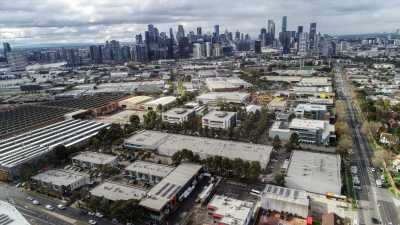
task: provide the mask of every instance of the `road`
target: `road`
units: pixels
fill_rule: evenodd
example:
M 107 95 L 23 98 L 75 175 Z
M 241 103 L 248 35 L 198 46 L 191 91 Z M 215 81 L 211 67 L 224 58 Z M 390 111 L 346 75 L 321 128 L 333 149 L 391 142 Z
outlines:
M 33 193 L 26 193 L 23 189 L 4 183 L 0 183 L 0 200 L 7 201 L 14 205 L 19 211 L 23 215 L 34 225 L 36 224 L 45 225 L 60 225 L 83 224 L 88 224 L 89 219 L 94 219 L 98 225 L 107 225 L 112 224 L 109 220 L 102 218 L 95 218 L 91 216 L 80 214 L 81 210 L 74 208 L 69 207 L 64 210 L 55 209 L 54 211 L 50 211 L 45 209 L 45 205 L 49 204 L 55 207 L 63 202 L 52 199 L 45 196 Z M 37 200 L 42 204 L 39 205 L 33 205 L 30 200 L 25 199 L 29 196 Z
M 372 165 L 371 160 L 373 156 L 373 151 L 368 144 L 367 140 L 360 132 L 361 125 L 355 112 L 356 109 L 352 101 L 347 82 L 345 82 L 340 68 L 337 65 L 335 78 L 339 97 L 346 101 L 348 116 L 348 122 L 352 130 L 352 134 L 355 145 L 354 152 L 351 157 L 352 165 L 358 166 L 358 175 L 360 179 L 362 189 L 358 191 L 360 209 L 359 214 L 360 219 L 359 224 L 374 224 L 371 218 L 376 218 L 384 225 L 399 225 L 399 214 L 393 202 L 393 198 L 391 194 L 387 189 L 377 188 L 375 183 L 376 175 L 372 170 Z

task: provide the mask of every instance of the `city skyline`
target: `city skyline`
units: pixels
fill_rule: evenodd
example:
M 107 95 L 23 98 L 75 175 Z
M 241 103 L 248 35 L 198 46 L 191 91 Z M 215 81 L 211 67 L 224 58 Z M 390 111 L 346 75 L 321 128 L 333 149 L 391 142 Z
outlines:
M 365 1 L 361 3 L 353 1 L 320 2 L 290 1 L 283 3 L 276 1 L 267 2 L 256 0 L 244 3 L 237 1 L 229 2 L 221 1 L 217 2 L 205 1 L 195 3 L 188 1 L 165 1 L 161 0 L 144 2 L 134 1 L 105 1 L 30 1 L 28 5 L 23 1 L 4 2 L 0 3 L 0 40 L 9 42 L 17 46 L 21 45 L 55 43 L 100 43 L 106 40 L 116 39 L 121 41 L 132 42 L 136 33 L 143 33 L 148 24 L 154 24 L 162 31 L 168 32 L 171 26 L 176 32 L 178 25 L 182 24 L 187 32 L 191 30 L 196 31 L 198 27 L 202 27 L 202 33 L 212 32 L 216 24 L 220 25 L 221 34 L 227 29 L 232 32 L 239 30 L 256 38 L 261 28 L 266 28 L 268 19 L 274 20 L 277 25 L 282 23 L 281 17 L 287 15 L 287 30 L 295 30 L 301 24 L 306 30 L 311 22 L 316 22 L 318 26 L 318 32 L 334 35 L 381 32 L 395 32 L 397 28 L 396 22 L 400 19 L 396 12 L 400 8 L 400 4 L 393 1 L 385 2 L 384 6 L 373 1 Z M 236 23 L 240 19 L 240 24 Z

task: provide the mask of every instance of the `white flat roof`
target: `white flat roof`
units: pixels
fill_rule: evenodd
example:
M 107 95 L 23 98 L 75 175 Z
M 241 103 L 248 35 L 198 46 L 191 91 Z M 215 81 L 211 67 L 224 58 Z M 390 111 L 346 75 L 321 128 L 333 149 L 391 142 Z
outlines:
M 226 120 L 231 118 L 236 115 L 236 112 L 220 111 L 214 110 L 203 116 L 202 119 L 206 119 L 214 121 Z
M 97 186 L 93 189 L 90 191 L 91 195 L 99 197 L 104 197 L 104 198 L 112 201 L 125 200 L 132 200 L 130 199 L 139 200 L 141 199 L 146 195 L 147 191 L 138 187 L 131 186 L 112 182 L 107 181 Z
M 152 99 L 152 97 L 146 96 L 133 96 L 135 97 L 131 97 L 127 99 L 120 101 L 120 104 L 131 104 L 133 105 L 142 103 L 148 101 Z
M 208 209 L 213 209 L 213 214 L 216 214 L 221 217 L 218 224 L 245 224 L 246 220 L 254 208 L 254 203 L 247 201 L 243 201 L 219 195 L 215 195 L 208 205 Z
M 267 165 L 272 150 L 272 146 L 266 145 L 247 143 L 200 137 L 193 136 L 164 133 L 156 131 L 144 131 L 134 135 L 126 140 L 125 143 L 140 146 L 148 146 L 164 155 L 171 156 L 176 152 L 183 149 L 187 149 L 202 156 L 203 155 L 212 156 L 216 155 L 226 157 L 231 159 L 240 158 L 247 161 L 259 161 L 262 167 Z
M 312 104 L 301 104 L 297 105 L 297 106 L 295 110 L 298 111 L 325 111 L 327 110 L 327 106 L 326 105 Z
M 296 150 L 293 151 L 285 179 L 287 187 L 291 188 L 304 190 L 315 193 L 324 194 L 331 192 L 338 194 L 340 194 L 342 185 L 340 172 L 341 168 L 341 160 L 339 155 Z
M 153 176 L 163 177 L 167 176 L 170 172 L 174 170 L 175 168 L 170 166 L 154 163 L 143 161 L 137 160 L 125 168 L 125 170 L 138 172 L 144 174 L 155 175 Z
M 303 190 L 300 190 L 273 185 L 267 184 L 263 192 L 262 191 L 262 196 L 263 198 L 272 199 L 284 202 L 293 203 L 300 205 L 307 206 L 308 208 L 309 202 L 307 192 Z
M 219 99 L 227 101 L 244 102 L 250 95 L 249 93 L 237 92 L 210 92 L 201 95 L 197 97 L 197 100 L 207 101 L 214 101 Z
M 140 205 L 151 210 L 156 211 L 161 211 L 164 206 L 173 198 L 178 197 L 176 195 L 181 189 L 184 186 L 196 175 L 197 175 L 203 166 L 195 164 L 187 163 L 181 164 L 175 169 L 166 177 L 163 179 L 149 191 L 147 197 L 143 199 L 140 203 Z
M 149 102 L 147 102 L 144 104 L 150 106 L 157 105 L 155 106 L 162 105 L 162 106 L 170 104 L 176 101 L 176 97 L 172 96 L 164 96 L 166 97 L 162 97 Z
M 0 217 L 4 217 L 4 219 L 3 223 L 0 223 L 0 224 L 11 225 L 30 225 L 29 223 L 15 207 L 9 203 L 4 201 L 0 201 Z
M 32 179 L 46 183 L 47 183 L 59 186 L 67 186 L 83 179 L 89 178 L 89 176 L 88 175 L 70 171 L 59 169 L 61 170 L 49 170 L 39 174 L 35 175 Z
M 170 117 L 183 117 L 194 112 L 194 109 L 180 108 L 174 108 L 167 111 L 168 112 L 163 112 L 163 115 L 166 115 Z
M 290 123 L 289 128 L 292 129 L 313 129 L 315 130 L 320 129 L 324 130 L 325 128 L 325 124 L 329 122 L 328 121 L 322 120 L 318 120 L 302 119 L 294 118 Z
M 72 159 L 75 160 L 92 163 L 98 165 L 103 165 L 110 164 L 116 160 L 117 158 L 117 156 L 110 155 L 96 152 L 87 151 L 80 153 L 80 154 L 73 157 Z

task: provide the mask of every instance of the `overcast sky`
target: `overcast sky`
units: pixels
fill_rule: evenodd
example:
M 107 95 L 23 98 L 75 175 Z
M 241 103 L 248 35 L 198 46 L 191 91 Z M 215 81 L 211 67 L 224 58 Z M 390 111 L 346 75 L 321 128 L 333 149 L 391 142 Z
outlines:
M 332 34 L 346 34 L 380 32 L 393 32 L 400 27 L 400 0 L 239 0 L 0 0 L 0 41 L 8 41 L 15 44 L 70 43 L 83 42 L 87 43 L 100 42 L 111 39 L 115 39 L 123 41 L 132 41 L 135 34 L 143 32 L 147 24 L 152 23 L 162 31 L 168 31 L 168 27 L 173 27 L 175 32 L 178 24 L 183 24 L 186 31 L 194 29 L 198 26 L 203 27 L 203 32 L 211 31 L 213 25 L 220 24 L 222 33 L 225 29 L 232 31 L 238 30 L 249 33 L 254 37 L 259 32 L 260 28 L 265 27 L 267 19 L 275 20 L 278 32 L 281 26 L 281 16 L 288 15 L 288 29 L 294 30 L 299 25 L 304 25 L 308 31 L 310 22 L 318 22 L 318 32 Z

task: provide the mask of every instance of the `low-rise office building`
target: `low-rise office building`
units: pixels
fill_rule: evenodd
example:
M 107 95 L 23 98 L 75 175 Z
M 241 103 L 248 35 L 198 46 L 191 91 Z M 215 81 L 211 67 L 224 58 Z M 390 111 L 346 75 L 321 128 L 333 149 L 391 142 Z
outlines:
M 230 225 L 248 225 L 251 221 L 254 209 L 254 203 L 247 201 L 243 201 L 219 195 L 215 195 L 212 200 L 208 203 L 207 209 L 210 221 L 210 224 L 216 224 L 221 225 L 219 224 Z
M 140 206 L 141 206 L 150 213 L 150 218 L 159 223 L 165 222 L 166 217 L 176 210 L 188 196 L 189 196 L 196 186 L 203 166 L 200 165 L 188 163 L 181 164 L 170 173 L 156 185 L 150 189 L 145 198 L 140 201 Z
M 214 110 L 202 117 L 202 124 L 203 128 L 208 127 L 206 128 L 221 129 L 228 129 L 235 126 L 236 124 L 236 112 L 218 111 Z
M 178 124 L 188 121 L 195 116 L 196 112 L 195 110 L 186 108 L 174 108 L 162 113 L 162 120 L 165 122 L 171 123 Z
M 327 112 L 327 107 L 326 105 L 308 104 L 300 104 L 295 108 L 294 112 L 295 110 L 296 117 L 301 118 L 311 119 L 316 120 L 322 120 Z
M 172 96 L 166 96 L 164 97 L 163 97 L 153 100 L 149 102 L 144 103 L 143 105 L 146 110 L 157 110 L 161 105 L 162 110 L 170 108 L 176 101 L 176 97 Z
M 36 187 L 46 188 L 48 191 L 53 192 L 59 193 L 62 195 L 68 195 L 73 191 L 89 184 L 90 184 L 90 177 L 86 174 L 79 173 L 67 170 L 56 169 L 54 170 L 49 170 L 45 172 L 36 175 L 31 178 L 34 182 Z
M 157 184 L 158 183 L 165 177 L 175 169 L 174 167 L 143 161 L 137 160 L 125 168 L 130 178 L 133 179 L 143 181 L 147 183 L 153 184 Z
M 310 202 L 306 192 L 303 190 L 299 190 L 277 186 L 268 184 L 262 193 L 261 198 L 261 207 L 266 210 L 269 210 L 277 212 L 284 212 L 293 214 L 303 218 L 307 218 L 309 211 L 309 206 Z
M 288 141 L 293 133 L 297 133 L 299 138 L 299 142 L 307 144 L 328 145 L 335 140 L 335 127 L 327 121 L 323 120 L 318 120 L 300 119 L 296 118 L 289 122 L 279 121 L 275 121 L 271 128 L 270 127 L 269 136 L 271 138 L 275 138 L 273 137 L 278 136 L 281 140 Z
M 249 93 L 239 92 L 210 92 L 201 95 L 197 97 L 197 101 L 198 101 L 211 106 L 217 106 L 219 102 L 226 103 L 234 104 L 238 104 L 242 105 L 247 103 L 250 99 L 250 95 Z
M 290 188 L 303 190 L 314 193 L 322 194 L 324 195 L 329 192 L 340 195 L 342 183 L 341 180 L 341 160 L 340 156 L 336 154 L 320 153 L 296 150 L 292 152 L 287 172 L 286 171 L 285 183 L 286 187 Z
M 171 156 L 175 153 L 183 149 L 187 149 L 198 155 L 203 159 L 210 157 L 217 156 L 225 157 L 233 160 L 237 158 L 247 161 L 252 161 L 259 162 L 261 167 L 264 169 L 268 164 L 272 150 L 272 146 L 239 142 L 192 136 L 166 133 L 155 131 L 142 131 L 125 140 L 124 145 L 127 148 L 132 149 L 156 151 L 162 155 Z
M 72 158 L 72 163 L 77 166 L 84 168 L 93 168 L 101 166 L 109 166 L 113 167 L 117 165 L 117 156 L 110 155 L 96 152 L 87 151 L 81 153 L 77 155 Z
M 113 202 L 115 201 L 124 200 L 124 201 L 129 200 L 140 200 L 147 195 L 147 190 L 138 187 L 107 181 L 105 182 L 97 186 L 90 191 L 91 196 L 95 196 L 97 197 L 106 199 Z

